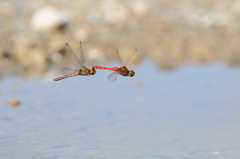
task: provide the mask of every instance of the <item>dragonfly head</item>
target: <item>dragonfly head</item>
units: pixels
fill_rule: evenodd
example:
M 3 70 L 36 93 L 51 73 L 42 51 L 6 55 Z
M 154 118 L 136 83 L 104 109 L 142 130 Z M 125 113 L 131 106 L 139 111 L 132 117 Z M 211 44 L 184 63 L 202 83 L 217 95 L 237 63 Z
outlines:
M 136 73 L 132 70 L 130 70 L 128 75 L 131 77 L 133 77 L 135 74 Z
M 93 67 L 90 71 L 90 74 L 93 75 L 97 72 L 96 71 Z

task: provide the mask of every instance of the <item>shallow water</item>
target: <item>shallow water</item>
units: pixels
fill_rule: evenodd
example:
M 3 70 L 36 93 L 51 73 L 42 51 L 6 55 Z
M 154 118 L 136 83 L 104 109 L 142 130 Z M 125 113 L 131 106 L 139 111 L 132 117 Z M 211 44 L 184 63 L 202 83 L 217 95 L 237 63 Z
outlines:
M 184 159 L 216 158 L 222 159 L 231 158 L 239 158 L 240 141 L 239 137 L 240 129 L 239 103 L 240 85 L 240 67 L 230 68 L 220 63 L 201 66 L 186 65 L 173 71 L 164 72 L 147 62 L 135 68 L 136 75 L 132 78 L 118 76 L 117 82 L 109 82 L 106 77 L 111 72 L 99 70 L 95 76 L 87 77 L 75 77 L 56 82 L 51 80 L 56 76 L 50 75 L 40 80 L 36 79 L 22 80 L 14 78 L 4 79 L 0 84 L 0 100 L 5 101 L 11 97 L 20 98 L 21 106 L 13 108 L 2 102 L 0 106 L 0 158 L 105 158 L 117 159 L 130 158 L 159 159 L 163 158 Z

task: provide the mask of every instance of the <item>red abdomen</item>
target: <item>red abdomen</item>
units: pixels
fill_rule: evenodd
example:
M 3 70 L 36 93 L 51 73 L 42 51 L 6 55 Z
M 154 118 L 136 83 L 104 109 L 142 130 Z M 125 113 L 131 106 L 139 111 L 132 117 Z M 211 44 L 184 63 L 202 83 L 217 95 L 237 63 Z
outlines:
M 106 67 L 98 66 L 94 66 L 91 68 L 100 69 L 108 70 L 117 71 L 118 69 L 118 67 Z

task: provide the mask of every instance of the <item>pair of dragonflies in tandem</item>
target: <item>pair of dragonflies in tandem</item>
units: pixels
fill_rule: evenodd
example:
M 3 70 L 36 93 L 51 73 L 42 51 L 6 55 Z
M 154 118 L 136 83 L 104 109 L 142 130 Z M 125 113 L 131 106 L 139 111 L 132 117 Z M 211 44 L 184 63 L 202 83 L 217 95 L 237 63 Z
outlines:
M 85 61 L 82 47 L 81 40 L 80 43 L 80 56 L 77 56 L 73 51 L 70 46 L 66 42 L 67 49 L 74 57 L 75 61 L 77 62 L 77 66 L 78 68 L 74 70 L 75 69 L 69 69 L 75 71 L 71 73 L 70 73 L 54 79 L 54 81 L 58 81 L 69 77 L 81 75 L 82 76 L 95 75 L 96 71 L 95 69 L 101 69 L 114 71 L 108 76 L 108 79 L 111 81 L 116 81 L 117 79 L 117 74 L 119 74 L 126 77 L 128 76 L 132 77 L 136 74 L 135 73 L 133 70 L 129 70 L 126 66 L 128 62 L 131 58 L 134 55 L 132 54 L 128 60 L 125 65 L 123 63 L 119 54 L 119 51 L 116 49 L 112 55 L 115 61 L 121 65 L 121 67 L 108 67 L 96 66 L 92 66 L 92 69 L 89 69 L 89 68 L 85 66 Z M 137 49 L 134 50 L 137 51 Z

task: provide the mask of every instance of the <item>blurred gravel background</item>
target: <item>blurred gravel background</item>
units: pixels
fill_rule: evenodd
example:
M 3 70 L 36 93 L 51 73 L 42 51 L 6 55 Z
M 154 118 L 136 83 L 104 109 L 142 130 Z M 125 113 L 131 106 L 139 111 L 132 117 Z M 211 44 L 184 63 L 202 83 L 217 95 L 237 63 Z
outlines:
M 63 59 L 68 55 L 65 50 L 65 42 L 69 43 L 73 50 L 79 49 L 79 40 L 83 41 L 83 48 L 85 52 L 86 61 L 96 64 L 103 64 L 110 59 L 111 48 L 118 48 L 122 56 L 127 56 L 134 51 L 134 48 L 138 48 L 138 54 L 132 59 L 131 64 L 137 64 L 147 56 L 162 69 L 169 70 L 186 63 L 206 63 L 216 61 L 220 61 L 232 66 L 240 64 L 240 0 L 211 0 L 207 1 L 199 0 L 134 0 L 130 1 L 126 0 L 102 0 L 98 1 L 68 0 L 0 0 L 0 77 L 9 72 L 27 76 L 40 76 L 44 74 L 49 70 L 58 68 L 65 63 Z

